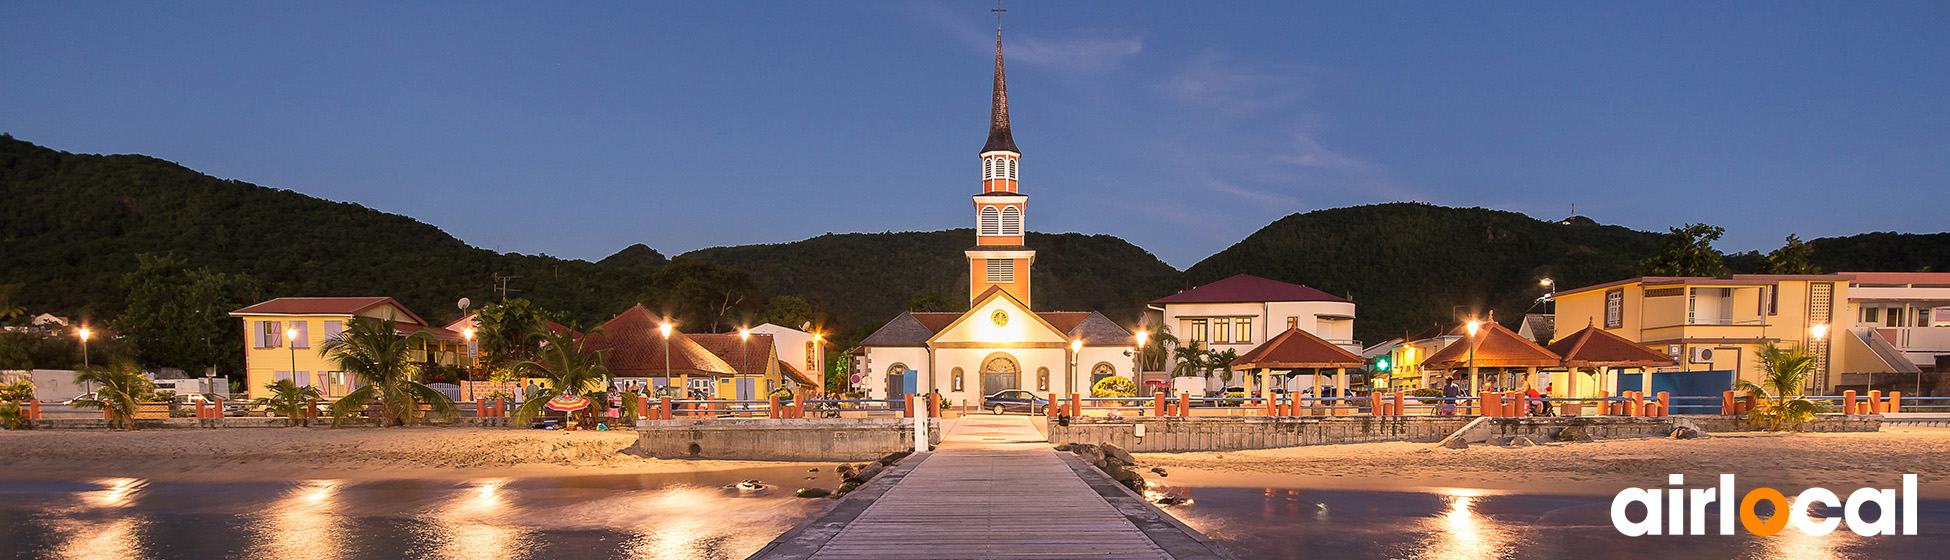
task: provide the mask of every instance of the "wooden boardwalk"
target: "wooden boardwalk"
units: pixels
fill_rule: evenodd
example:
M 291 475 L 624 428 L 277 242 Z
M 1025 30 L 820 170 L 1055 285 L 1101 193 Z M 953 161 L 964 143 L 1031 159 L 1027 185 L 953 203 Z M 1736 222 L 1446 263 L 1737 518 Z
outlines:
M 768 560 L 1109 558 L 1158 559 L 1230 558 L 1204 537 L 1068 453 L 1056 453 L 1045 443 L 1024 442 L 1016 422 L 1034 432 L 1024 419 L 963 418 L 961 438 L 946 438 L 941 451 L 913 455 L 815 517 L 778 538 L 751 558 Z

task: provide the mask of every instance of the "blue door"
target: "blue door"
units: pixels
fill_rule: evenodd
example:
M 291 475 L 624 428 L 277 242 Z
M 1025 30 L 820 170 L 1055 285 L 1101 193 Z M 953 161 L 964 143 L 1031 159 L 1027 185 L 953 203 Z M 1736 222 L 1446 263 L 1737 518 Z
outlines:
M 735 378 L 737 400 L 755 400 L 755 378 Z
M 1720 413 L 1719 400 L 1723 392 L 1733 388 L 1735 371 L 1730 370 L 1708 370 L 1710 371 L 1655 372 L 1651 374 L 1651 391 L 1647 394 L 1648 400 L 1660 392 L 1667 392 L 1670 397 L 1711 397 L 1712 401 L 1703 400 L 1675 400 L 1672 405 L 1671 414 L 1716 414 Z M 1641 374 L 1618 374 L 1619 391 L 1635 391 L 1642 386 Z

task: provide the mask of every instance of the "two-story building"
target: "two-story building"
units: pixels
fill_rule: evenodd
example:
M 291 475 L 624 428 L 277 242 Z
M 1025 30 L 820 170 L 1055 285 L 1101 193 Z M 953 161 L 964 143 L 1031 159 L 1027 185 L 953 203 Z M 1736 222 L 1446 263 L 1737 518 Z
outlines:
M 321 343 L 340 334 L 355 317 L 395 321 L 396 329 L 403 335 L 424 331 L 429 338 L 414 345 L 411 360 L 450 366 L 470 366 L 464 334 L 429 324 L 390 297 L 287 297 L 274 299 L 233 311 L 228 314 L 244 321 L 246 386 L 250 398 L 267 396 L 265 385 L 281 380 L 290 380 L 299 386 L 317 387 L 326 397 L 340 397 L 359 386 L 358 380 L 329 361 L 321 351 Z
M 1351 352 L 1362 352 L 1360 342 L 1354 339 L 1355 303 L 1314 288 L 1244 274 L 1240 274 L 1151 301 L 1146 314 L 1146 323 L 1167 326 L 1180 346 L 1196 344 L 1201 348 L 1214 351 L 1232 350 L 1243 355 L 1290 329 L 1299 329 Z M 1208 390 L 1218 390 L 1219 379 L 1209 380 Z
M 1847 388 L 1914 391 L 1918 388 L 1930 389 L 1942 377 L 1937 365 L 1941 356 L 1950 356 L 1950 273 L 1844 272 L 1850 278 L 1847 299 L 1845 342 L 1850 348 L 1837 385 Z
M 1837 342 L 1837 327 L 1845 323 L 1852 276 L 1841 274 L 1810 275 L 1733 275 L 1721 277 L 1642 277 L 1556 292 L 1557 324 L 1570 329 L 1591 325 L 1677 359 L 1679 365 L 1658 370 L 1665 372 L 1730 372 L 1734 378 L 1758 381 L 1761 375 L 1756 350 L 1765 342 L 1807 349 L 1816 356 L 1816 368 L 1805 389 L 1824 393 L 1836 387 L 1838 366 L 1847 362 L 1850 345 Z

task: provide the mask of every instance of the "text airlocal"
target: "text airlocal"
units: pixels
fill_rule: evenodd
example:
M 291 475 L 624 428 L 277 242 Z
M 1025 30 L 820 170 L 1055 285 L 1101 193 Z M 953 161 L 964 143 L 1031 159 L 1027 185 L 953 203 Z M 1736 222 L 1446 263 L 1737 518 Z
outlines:
M 1774 535 L 1790 524 L 1809 536 L 1822 536 L 1834 531 L 1845 521 L 1850 530 L 1862 536 L 1896 535 L 1898 518 L 1902 535 L 1917 535 L 1917 474 L 1902 474 L 1902 492 L 1886 489 L 1862 488 L 1850 493 L 1845 502 L 1836 494 L 1823 488 L 1810 488 L 1801 492 L 1791 501 L 1780 491 L 1766 487 L 1754 488 L 1736 501 L 1735 475 L 1720 474 L 1718 487 L 1698 488 L 1627 488 L 1616 495 L 1611 505 L 1611 519 L 1616 529 L 1626 536 L 1667 535 L 1705 535 L 1709 505 L 1718 509 L 1718 535 L 1733 535 L 1735 519 L 1750 533 L 1762 536 Z M 1843 508 L 1844 515 L 1839 518 L 1816 519 L 1809 514 L 1809 508 L 1816 505 Z M 1635 502 L 1645 507 L 1644 520 L 1628 519 L 1627 507 Z M 1774 513 L 1765 520 L 1759 518 L 1755 508 L 1763 501 L 1772 503 Z M 1876 519 L 1864 519 L 1864 505 L 1876 505 Z M 1669 475 L 1669 486 L 1684 485 L 1684 475 Z

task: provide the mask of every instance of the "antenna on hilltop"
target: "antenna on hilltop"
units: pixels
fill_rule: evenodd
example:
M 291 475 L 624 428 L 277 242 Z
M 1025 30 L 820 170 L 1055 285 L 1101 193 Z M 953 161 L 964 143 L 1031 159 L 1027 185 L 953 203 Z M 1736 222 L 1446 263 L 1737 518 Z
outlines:
M 521 278 L 521 276 L 503 276 L 496 273 L 492 273 L 492 278 L 496 285 L 494 290 L 500 292 L 502 299 L 505 301 L 509 292 L 519 292 L 523 290 L 508 288 L 508 281 Z

